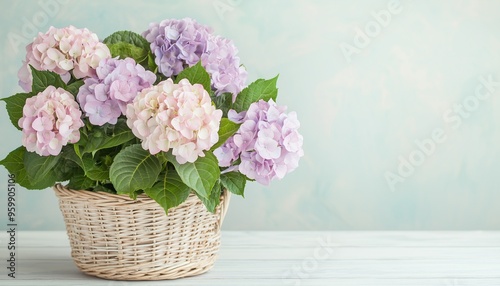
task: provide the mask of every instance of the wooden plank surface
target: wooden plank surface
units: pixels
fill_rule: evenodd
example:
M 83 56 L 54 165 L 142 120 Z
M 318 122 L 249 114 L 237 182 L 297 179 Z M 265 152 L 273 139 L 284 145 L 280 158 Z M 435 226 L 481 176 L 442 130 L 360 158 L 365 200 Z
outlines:
M 70 258 L 69 242 L 65 232 L 22 232 L 18 232 L 17 279 L 8 278 L 4 266 L 0 271 L 0 285 L 182 285 L 451 285 L 500 285 L 500 232 L 286 232 L 224 231 L 222 237 L 222 245 L 217 263 L 211 271 L 199 276 L 171 281 L 141 282 L 107 281 L 81 274 Z M 6 245 L 6 236 L 5 232 L 0 235 L 1 245 Z M 1 260 L 7 257 L 6 247 L 2 247 Z

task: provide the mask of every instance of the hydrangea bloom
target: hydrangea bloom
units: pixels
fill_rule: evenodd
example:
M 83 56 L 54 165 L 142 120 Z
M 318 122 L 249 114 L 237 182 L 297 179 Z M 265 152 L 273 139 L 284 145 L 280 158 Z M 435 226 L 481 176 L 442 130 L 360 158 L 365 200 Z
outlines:
M 151 49 L 155 56 L 155 61 L 158 66 L 159 71 L 163 74 L 168 77 L 179 74 L 186 66 L 192 66 L 199 62 L 201 56 L 206 49 L 207 44 L 207 40 L 211 31 L 208 27 L 199 24 L 194 20 L 189 18 L 179 19 L 164 20 L 159 23 L 151 23 L 148 30 L 142 34 L 151 44 Z
M 172 153 L 180 164 L 196 161 L 198 157 L 204 157 L 204 150 L 209 150 L 218 140 L 218 132 L 223 111 L 217 109 L 213 106 L 208 92 L 204 90 L 202 85 L 198 84 L 193 85 L 186 79 L 181 80 L 178 84 L 174 84 L 170 78 L 153 87 L 144 89 L 127 108 L 127 124 L 136 136 L 142 140 L 142 147 L 152 154 L 172 149 Z
M 174 19 L 150 24 L 149 29 L 142 34 L 151 44 L 151 49 L 155 56 L 155 61 L 161 73 L 168 77 L 179 74 L 184 68 L 195 65 L 201 60 L 204 67 L 211 76 L 212 86 L 217 95 L 227 92 L 232 93 L 234 98 L 245 86 L 245 82 L 247 77 L 247 71 L 241 66 L 239 57 L 237 56 L 238 50 L 231 41 L 219 36 L 215 36 L 211 33 L 211 29 L 205 26 L 198 24 L 195 20 L 188 18 L 180 20 Z
M 240 59 L 237 55 L 238 51 L 233 42 L 225 38 L 218 36 L 211 36 L 208 42 L 206 52 L 201 56 L 202 64 L 210 75 L 211 77 L 212 87 L 218 95 L 226 92 L 233 93 L 233 102 L 236 96 L 245 86 L 247 75 L 246 69 L 240 64 Z
M 18 125 L 22 128 L 23 136 L 22 140 L 24 145 L 28 151 L 33 152 L 33 151 L 42 156 L 57 155 L 61 152 L 62 147 L 69 143 L 75 143 L 79 141 L 80 137 L 80 133 L 79 129 L 85 125 L 80 118 L 82 114 L 77 103 L 72 95 L 63 89 L 50 86 L 43 91 L 32 97 L 27 99 L 23 111 L 23 117 L 19 120 Z
M 68 82 L 71 77 L 70 71 L 73 71 L 73 75 L 77 78 L 82 78 L 95 75 L 95 69 L 98 65 L 101 59 L 108 58 L 111 56 L 110 52 L 107 46 L 99 41 L 97 35 L 91 32 L 87 29 L 77 29 L 73 25 L 65 28 L 59 29 L 51 27 L 48 32 L 44 34 L 40 33 L 31 44 L 26 47 L 26 57 L 21 68 L 18 73 L 19 81 L 20 86 L 26 91 L 30 93 L 32 80 L 31 72 L 29 65 L 33 66 L 36 70 L 45 70 L 52 71 L 60 75 L 65 82 Z
M 92 124 L 101 126 L 106 123 L 115 124 L 119 116 L 126 113 L 126 105 L 131 102 L 142 89 L 152 86 L 156 79 L 155 74 L 145 70 L 142 66 L 137 64 L 132 58 L 118 59 L 110 59 L 102 60 L 96 70 L 97 77 L 85 79 L 84 84 L 80 89 L 77 98 L 85 114 L 89 119 Z
M 295 112 L 286 113 L 286 107 L 282 106 L 277 106 L 273 100 L 266 101 L 262 100 L 258 102 L 251 104 L 247 112 L 240 114 L 229 114 L 233 119 L 239 116 L 242 123 L 237 133 L 227 140 L 225 144 L 215 150 L 214 153 L 218 159 L 220 167 L 230 167 L 236 160 L 241 159 L 241 162 L 237 168 L 240 172 L 249 178 L 266 185 L 273 179 L 282 179 L 287 173 L 292 171 L 298 166 L 298 162 L 303 153 L 302 145 L 303 143 L 303 137 L 297 132 L 300 125 Z

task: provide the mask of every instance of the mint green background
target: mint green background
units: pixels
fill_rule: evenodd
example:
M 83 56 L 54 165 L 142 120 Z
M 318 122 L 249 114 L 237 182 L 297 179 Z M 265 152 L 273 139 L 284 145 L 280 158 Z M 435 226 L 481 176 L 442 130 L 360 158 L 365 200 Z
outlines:
M 191 1 L 43 1 L 52 4 L 47 8 L 35 1 L 1 1 L 0 18 L 1 33 L 0 42 L 0 89 L 2 98 L 21 91 L 16 76 L 28 40 L 18 47 L 9 40 L 15 35 L 31 40 L 34 34 L 25 23 L 38 19 L 36 30 L 45 32 L 50 25 L 87 27 L 102 39 L 116 30 L 143 32 L 151 21 L 189 16 L 213 28 L 216 32 L 233 40 L 240 50 L 240 56 L 252 79 L 273 77 L 280 72 L 278 102 L 298 112 L 302 125 L 305 154 L 298 169 L 283 180 L 266 187 L 251 182 L 248 186 L 245 199 L 233 196 L 224 229 L 304 230 L 445 229 L 500 229 L 500 90 L 498 85 L 489 99 L 481 101 L 457 129 L 454 122 L 444 122 L 443 115 L 455 105 L 472 99 L 481 76 L 500 80 L 500 2 L 471 0 L 425 1 L 399 1 L 403 11 L 391 16 L 390 22 L 348 61 L 340 48 L 341 43 L 353 45 L 356 29 L 375 24 L 373 13 L 388 8 L 388 0 L 356 1 L 234 1 L 229 0 Z M 64 229 L 54 193 L 50 189 L 30 192 L 18 187 L 18 222 L 21 229 Z M 387 171 L 397 173 L 400 156 L 407 158 L 418 148 L 415 141 L 429 139 L 435 129 L 443 130 L 445 138 L 404 181 L 396 184 L 393 192 L 383 176 Z M 0 103 L 0 158 L 21 144 L 21 134 L 8 121 L 4 103 Z M 7 174 L 3 167 L 0 171 L 0 228 L 5 228 Z

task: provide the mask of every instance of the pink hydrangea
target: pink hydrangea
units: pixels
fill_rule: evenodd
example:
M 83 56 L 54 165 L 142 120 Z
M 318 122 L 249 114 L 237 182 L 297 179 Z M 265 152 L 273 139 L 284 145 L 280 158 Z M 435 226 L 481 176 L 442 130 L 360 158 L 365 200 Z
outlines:
M 285 175 L 298 167 L 299 158 L 303 156 L 303 137 L 298 131 L 300 125 L 295 112 L 286 113 L 286 106 L 278 106 L 272 99 L 267 102 L 263 100 L 250 105 L 248 111 L 237 114 L 230 112 L 229 116 L 232 120 L 242 123 L 238 131 L 221 146 L 214 151 L 221 167 L 230 167 L 225 171 L 232 171 L 236 169 L 250 179 L 254 179 L 260 183 L 267 185 L 274 179 L 282 179 Z M 241 162 L 236 166 L 231 165 L 241 158 Z
M 91 78 L 85 79 L 84 85 L 80 87 L 77 99 L 89 120 L 92 124 L 101 126 L 106 123 L 116 124 L 118 117 L 125 113 L 127 104 L 132 102 L 133 100 L 142 89 L 152 86 L 156 79 L 155 74 L 136 63 L 134 59 L 130 58 L 121 59 L 113 58 L 102 60 L 96 70 L 97 76 Z
M 170 78 L 152 87 L 143 89 L 131 104 L 127 106 L 127 123 L 137 137 L 142 140 L 142 147 L 153 154 L 172 149 L 172 153 L 180 164 L 196 161 L 198 157 L 204 157 L 204 151 L 210 149 L 219 139 L 218 132 L 222 115 L 222 111 L 215 108 L 207 91 L 204 90 L 202 85 L 198 84 L 193 85 L 186 79 L 181 80 L 178 84 L 174 84 Z
M 29 64 L 38 70 L 45 70 L 52 71 L 60 75 L 65 82 L 69 81 L 71 77 L 70 71 L 72 71 L 74 76 L 78 79 L 95 75 L 95 69 L 98 65 L 101 59 L 110 58 L 111 54 L 107 46 L 99 41 L 97 35 L 91 32 L 87 29 L 77 29 L 73 25 L 65 28 L 59 29 L 52 27 L 44 34 L 40 33 L 31 44 L 26 47 L 26 57 L 21 68 L 18 73 L 19 81 L 20 86 L 27 92 L 31 91 L 32 78 Z
M 58 155 L 61 151 L 62 147 L 69 143 L 75 143 L 79 141 L 80 137 L 80 133 L 79 129 L 84 126 L 81 116 L 82 114 L 77 103 L 74 99 L 73 95 L 61 88 L 57 88 L 50 86 L 43 91 L 32 97 L 27 99 L 23 109 L 23 117 L 19 120 L 18 125 L 22 128 L 23 136 L 22 141 L 27 150 L 31 152 L 35 152 L 41 156 Z

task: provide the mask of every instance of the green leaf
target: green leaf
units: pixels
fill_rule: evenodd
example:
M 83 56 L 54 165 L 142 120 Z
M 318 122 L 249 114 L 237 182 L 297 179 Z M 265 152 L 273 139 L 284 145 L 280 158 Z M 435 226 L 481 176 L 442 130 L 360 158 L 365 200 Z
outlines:
M 20 130 L 22 130 L 21 129 L 18 124 L 19 119 L 22 118 L 23 114 L 23 108 L 25 104 L 26 100 L 32 96 L 32 94 L 26 93 L 19 93 L 9 97 L 0 99 L 6 103 L 6 107 L 10 120 L 15 127 Z
M 57 182 L 61 182 L 71 180 L 73 176 L 79 172 L 82 172 L 82 170 L 73 160 L 67 159 L 63 156 L 53 169 L 54 171 L 55 177 Z
M 116 192 L 113 187 L 112 184 L 105 184 L 103 185 L 98 185 L 93 188 L 93 191 L 98 192 L 104 192 L 114 194 L 116 194 Z
M 63 148 L 62 154 L 63 158 L 74 163 L 82 170 L 82 174 L 86 176 L 91 180 L 96 181 L 100 181 L 109 180 L 109 169 L 105 162 L 97 162 L 95 157 L 89 153 L 77 154 L 76 150 L 80 147 L 76 145 L 72 146 L 68 145 Z M 97 155 L 96 158 L 102 160 Z
M 217 159 L 212 152 L 205 151 L 205 157 L 200 157 L 193 163 L 188 162 L 184 164 L 179 164 L 175 158 L 171 153 L 167 154 L 168 159 L 174 166 L 183 182 L 201 196 L 201 197 L 208 198 L 213 187 L 220 175 L 220 171 Z
M 129 193 L 129 197 L 134 200 L 136 200 L 138 195 L 142 194 L 143 192 L 142 190 L 139 190 Z
M 201 196 L 197 193 L 198 198 L 201 200 L 209 212 L 214 213 L 216 208 L 219 204 L 220 203 L 221 189 L 220 183 L 218 180 L 214 185 L 213 189 L 210 194 L 209 198 L 205 198 Z
M 143 37 L 141 35 L 134 32 L 128 31 L 117 31 L 106 38 L 102 41 L 107 45 L 114 44 L 122 42 L 134 45 L 134 46 L 142 48 L 146 50 L 150 50 L 150 43 Z
M 188 79 L 191 84 L 195 84 L 196 83 L 201 84 L 206 91 L 209 92 L 211 91 L 211 86 L 210 77 L 208 73 L 205 69 L 201 64 L 201 61 L 195 65 L 191 67 L 185 69 L 178 74 L 175 82 L 177 83 L 181 80 L 185 78 Z
M 88 160 L 89 156 L 90 154 L 86 154 L 84 155 L 84 159 L 86 166 L 85 170 L 85 175 L 89 177 L 89 179 L 100 181 L 109 180 L 110 176 L 109 175 L 109 170 L 106 165 L 96 165 L 94 161 L 90 155 L 90 160 Z
M 85 126 L 80 129 L 80 139 L 75 145 L 81 146 L 85 146 L 88 142 L 88 131 L 86 126 Z M 85 124 L 86 119 L 84 119 L 83 121 Z
M 134 59 L 137 63 L 141 63 L 147 60 L 149 49 L 149 47 L 146 49 L 139 47 L 129 43 L 123 42 L 120 42 L 112 44 L 108 44 L 112 57 L 119 57 L 122 59 L 129 57 Z
M 155 58 L 151 51 L 148 53 L 147 64 L 147 69 L 151 71 L 156 74 L 158 68 L 155 62 Z
M 16 181 L 19 185 L 24 187 L 29 190 L 40 190 L 54 185 L 54 179 L 56 175 L 54 171 L 50 170 L 49 171 L 47 176 L 35 182 L 31 182 L 26 171 L 25 164 L 24 165 L 25 156 L 28 152 L 24 146 L 22 146 L 9 153 L 0 163 L 2 165 L 12 174 L 16 175 Z
M 37 185 L 41 183 L 49 184 L 48 186 L 54 185 L 57 181 L 57 177 L 53 169 L 56 165 L 61 157 L 59 156 L 41 156 L 34 152 L 26 152 L 24 155 L 24 164 L 28 177 L 28 178 L 32 185 Z
M 82 159 L 80 155 L 78 155 L 76 151 L 80 148 L 78 145 L 67 145 L 65 146 L 64 146 L 61 153 L 63 158 L 71 161 L 78 165 L 82 170 L 86 167 L 85 166 Z
M 262 99 L 266 101 L 272 100 L 276 101 L 278 90 L 276 86 L 278 76 L 268 80 L 259 79 L 252 83 L 246 88 L 241 91 L 236 98 L 232 108 L 239 112 L 240 112 L 248 109 L 251 104 L 258 101 Z
M 119 153 L 116 156 L 110 168 L 110 179 L 119 194 L 132 194 L 136 191 L 151 188 L 157 179 L 162 167 L 158 159 L 142 148 L 140 144 L 135 144 L 124 149 Z
M 137 63 L 142 65 L 145 68 L 155 73 L 157 72 L 157 67 L 154 61 L 154 57 L 151 52 L 150 43 L 143 37 L 139 34 L 129 31 L 118 31 L 109 36 L 103 41 L 109 48 L 111 52 L 113 57 L 119 56 L 121 58 L 129 57 L 134 59 Z
M 225 143 L 227 139 L 237 132 L 240 126 L 240 124 L 235 123 L 230 120 L 226 118 L 222 118 L 220 124 L 219 130 L 218 133 L 219 137 L 219 141 L 211 148 L 212 151 L 216 149 Z
M 82 79 L 83 80 L 78 80 L 68 85 L 67 86 L 66 90 L 70 92 L 72 95 L 76 97 L 79 91 L 80 87 L 84 84 L 84 80 Z
M 223 114 L 223 117 L 227 117 L 228 112 L 232 107 L 232 103 L 233 105 L 232 99 L 233 95 L 230 93 L 224 93 L 218 96 L 215 96 L 212 98 L 214 103 L 215 103 L 216 108 L 222 110 Z
M 165 152 L 159 152 L 156 156 L 160 162 L 163 166 L 167 166 L 166 165 L 168 161 L 168 159 Z
M 14 174 L 16 178 L 16 182 L 20 185 L 29 189 L 31 189 L 31 185 L 27 176 L 26 171 L 24 167 L 24 154 L 27 152 L 24 146 L 21 146 L 14 150 L 9 153 L 4 159 L 0 161 L 0 164 L 6 168 L 10 174 Z
M 175 170 L 168 170 L 161 175 L 161 181 L 154 184 L 152 188 L 145 189 L 145 193 L 150 197 L 155 200 L 158 204 L 164 208 L 167 215 L 168 213 L 168 209 L 179 205 L 186 200 L 191 190 L 188 186 L 184 184 L 179 176 Z
M 89 134 L 88 139 L 83 151 L 84 153 L 93 152 L 103 149 L 109 148 L 121 145 L 135 138 L 136 138 L 130 129 L 127 125 L 125 120 L 119 119 L 116 125 L 111 125 L 107 124 L 103 126 L 97 126 L 93 127 L 92 133 Z
M 220 178 L 222 186 L 232 193 L 244 197 L 244 191 L 246 183 L 246 177 L 242 174 L 238 172 L 230 172 L 222 174 Z
M 90 189 L 95 186 L 96 186 L 97 183 L 86 176 L 82 173 L 77 173 L 72 176 L 67 186 L 68 188 L 78 190 L 85 190 Z
M 32 84 L 32 94 L 36 94 L 45 90 L 49 86 L 53 86 L 57 88 L 61 88 L 66 89 L 67 87 L 63 80 L 61 78 L 59 74 L 49 71 L 39 71 L 34 68 L 30 66 L 32 74 L 33 79 Z

